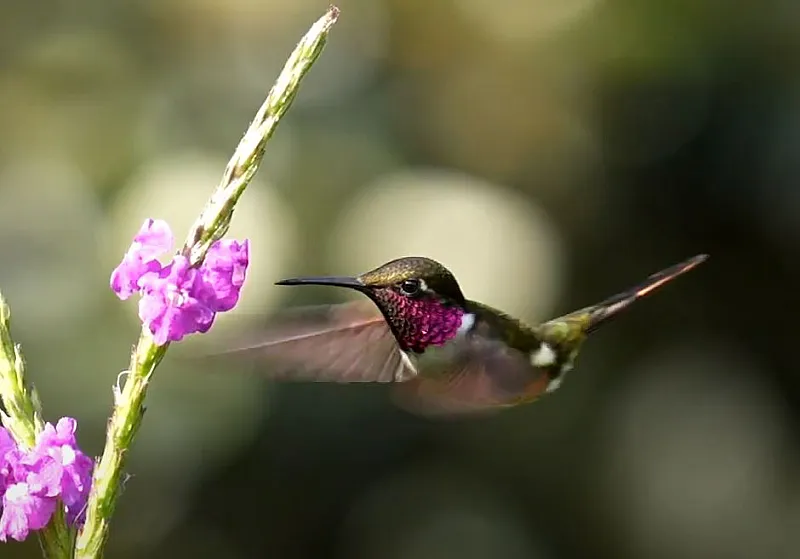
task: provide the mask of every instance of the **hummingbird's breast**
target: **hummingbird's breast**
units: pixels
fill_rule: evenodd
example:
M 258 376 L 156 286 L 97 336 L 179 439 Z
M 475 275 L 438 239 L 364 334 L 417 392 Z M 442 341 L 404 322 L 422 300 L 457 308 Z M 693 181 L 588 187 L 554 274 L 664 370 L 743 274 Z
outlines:
M 409 360 L 417 372 L 422 376 L 437 376 L 448 368 L 447 367 L 457 356 L 458 341 L 472 330 L 476 319 L 475 315 L 471 313 L 465 312 L 461 314 L 460 323 L 453 336 L 443 343 L 429 346 L 425 348 L 424 352 L 413 353 L 409 355 Z

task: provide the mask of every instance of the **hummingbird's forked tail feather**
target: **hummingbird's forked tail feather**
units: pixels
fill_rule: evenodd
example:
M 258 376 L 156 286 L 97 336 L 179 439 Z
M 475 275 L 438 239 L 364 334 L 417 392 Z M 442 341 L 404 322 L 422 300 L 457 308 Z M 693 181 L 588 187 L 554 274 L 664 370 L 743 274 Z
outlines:
M 587 309 L 589 313 L 588 322 L 585 332 L 589 334 L 627 308 L 635 301 L 648 295 L 672 280 L 696 267 L 708 258 L 708 254 L 700 254 L 680 263 L 653 274 L 640 284 L 607 299 Z

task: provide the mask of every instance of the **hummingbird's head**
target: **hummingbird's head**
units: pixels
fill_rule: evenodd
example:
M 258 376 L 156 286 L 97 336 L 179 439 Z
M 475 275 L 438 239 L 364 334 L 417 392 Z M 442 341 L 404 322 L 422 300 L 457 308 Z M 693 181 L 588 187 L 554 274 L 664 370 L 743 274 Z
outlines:
M 464 307 L 465 299 L 455 278 L 442 264 L 426 257 L 405 257 L 388 262 L 372 270 L 354 277 L 306 277 L 281 280 L 276 285 L 326 285 L 354 289 L 368 296 L 378 307 L 389 324 L 403 350 L 421 353 L 430 345 L 442 345 L 457 335 L 465 313 Z

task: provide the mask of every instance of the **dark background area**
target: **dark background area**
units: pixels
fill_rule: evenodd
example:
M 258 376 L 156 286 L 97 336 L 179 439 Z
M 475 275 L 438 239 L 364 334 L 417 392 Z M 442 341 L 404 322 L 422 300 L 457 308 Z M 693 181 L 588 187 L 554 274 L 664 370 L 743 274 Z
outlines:
M 130 474 L 112 532 L 108 557 L 348 558 L 777 559 L 800 554 L 800 376 L 796 362 L 800 232 L 800 85 L 798 81 L 800 6 L 781 0 L 737 4 L 712 0 L 462 0 L 346 0 L 328 46 L 267 149 L 267 159 L 235 215 L 231 236 L 251 238 L 253 264 L 240 306 L 211 330 L 172 348 L 152 383 L 145 422 L 127 466 Z M 6 2 L 0 10 L 0 283 L 14 314 L 14 331 L 51 422 L 66 414 L 79 418 L 81 446 L 99 455 L 114 382 L 138 333 L 135 304 L 118 302 L 106 282 L 140 223 L 147 217 L 167 219 L 180 238 L 220 178 L 227 158 L 296 41 L 328 5 L 314 0 L 183 0 L 47 2 Z M 478 420 L 427 421 L 394 408 L 383 386 L 273 385 L 234 364 L 197 367 L 179 359 L 296 304 L 339 301 L 336 290 L 277 288 L 271 283 L 287 275 L 359 273 L 394 257 L 419 253 L 442 261 L 456 274 L 466 294 L 533 322 L 595 302 L 691 255 L 703 252 L 712 258 L 592 337 L 560 391 L 534 404 Z M 33 540 L 2 547 L 3 558 L 36 557 Z

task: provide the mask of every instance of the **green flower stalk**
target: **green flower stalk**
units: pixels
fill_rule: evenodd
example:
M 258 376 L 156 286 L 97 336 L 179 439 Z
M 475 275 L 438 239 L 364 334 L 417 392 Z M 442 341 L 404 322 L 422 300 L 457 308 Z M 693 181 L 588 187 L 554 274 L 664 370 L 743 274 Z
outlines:
M 292 104 L 298 92 L 300 83 L 323 50 L 329 31 L 338 18 L 340 9 L 331 5 L 327 12 L 312 26 L 293 51 L 264 102 L 259 109 L 236 149 L 225 170 L 222 180 L 201 214 L 192 226 L 186 239 L 184 251 L 193 265 L 202 261 L 210 245 L 227 233 L 235 205 L 258 169 L 263 156 L 266 143 L 271 137 L 280 120 Z
M 86 511 L 86 521 L 77 538 L 74 558 L 100 558 L 108 536 L 109 526 L 120 491 L 125 455 L 130 448 L 143 419 L 145 396 L 154 371 L 166 353 L 170 341 L 177 341 L 186 333 L 206 331 L 210 327 L 214 312 L 222 312 L 232 307 L 238 294 L 238 284 L 234 295 L 219 296 L 211 307 L 198 304 L 191 308 L 193 323 L 187 326 L 185 319 L 165 316 L 163 299 L 175 297 L 174 293 L 164 291 L 159 279 L 152 280 L 150 300 L 140 305 L 140 315 L 145 323 L 136 347 L 132 354 L 128 370 L 123 373 L 124 385 L 114 387 L 114 409 L 108 424 L 106 443 L 102 455 L 96 465 Z M 222 253 L 246 266 L 248 245 L 235 243 L 221 246 L 222 238 L 228 230 L 236 204 L 256 172 L 263 157 L 265 145 L 296 96 L 300 83 L 323 49 L 329 32 L 340 12 L 332 5 L 298 43 L 228 163 L 221 181 L 198 218 L 192 226 L 182 249 L 168 271 L 176 282 L 208 281 L 209 286 L 218 288 L 219 271 L 204 265 L 208 259 L 219 260 Z M 150 220 L 143 227 L 134 244 L 139 253 L 129 251 L 125 261 L 112 277 L 112 286 L 121 298 L 126 298 L 132 291 L 130 275 L 140 278 L 152 261 L 143 259 L 140 248 L 151 241 L 150 249 L 167 245 L 165 239 L 172 236 L 163 224 Z
M 35 391 L 26 381 L 24 363 L 20 348 L 13 342 L 10 329 L 10 309 L 0 293 L 0 398 L 5 409 L 5 414 L 0 409 L 0 418 L 3 426 L 21 449 L 30 450 L 35 448 L 37 437 L 44 429 L 40 402 Z M 71 555 L 73 534 L 65 522 L 63 511 L 60 507 L 55 510 L 49 524 L 38 533 L 43 553 L 46 557 L 56 559 L 67 558 Z
M 28 386 L 25 379 L 24 361 L 19 347 L 13 342 L 10 331 L 10 309 L 0 293 L 0 394 L 7 413 L 0 415 L 4 425 L 18 443 L 32 449 L 35 444 L 36 436 L 43 428 L 44 423 L 42 419 L 40 404 L 33 388 Z

